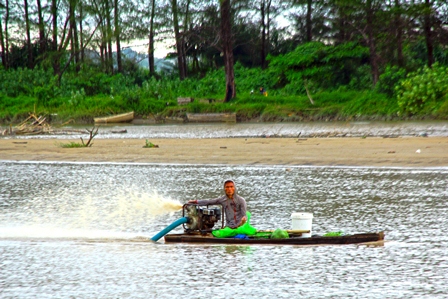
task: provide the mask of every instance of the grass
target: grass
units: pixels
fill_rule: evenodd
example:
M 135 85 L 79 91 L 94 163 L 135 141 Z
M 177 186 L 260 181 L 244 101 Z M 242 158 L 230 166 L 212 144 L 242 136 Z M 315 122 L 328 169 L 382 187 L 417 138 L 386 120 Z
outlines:
M 62 143 L 56 144 L 60 147 L 65 148 L 75 148 L 88 147 L 84 144 L 74 142 L 70 142 L 68 143 Z

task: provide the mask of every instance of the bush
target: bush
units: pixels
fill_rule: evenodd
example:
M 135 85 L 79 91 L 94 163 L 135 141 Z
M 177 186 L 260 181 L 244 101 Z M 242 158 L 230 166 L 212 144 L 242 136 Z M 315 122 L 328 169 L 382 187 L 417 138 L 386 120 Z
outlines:
M 383 93 L 392 98 L 395 94 L 395 88 L 406 76 L 406 70 L 397 66 L 392 66 L 388 65 L 385 70 L 383 74 L 380 75 L 379 81 L 376 86 L 376 90 L 381 93 Z
M 437 102 L 441 103 L 448 92 L 448 68 L 435 64 L 430 68 L 426 66 L 415 73 L 410 73 L 405 80 L 404 80 L 396 87 L 398 104 L 402 112 L 411 114 L 412 115 L 419 113 L 426 109 L 437 106 Z

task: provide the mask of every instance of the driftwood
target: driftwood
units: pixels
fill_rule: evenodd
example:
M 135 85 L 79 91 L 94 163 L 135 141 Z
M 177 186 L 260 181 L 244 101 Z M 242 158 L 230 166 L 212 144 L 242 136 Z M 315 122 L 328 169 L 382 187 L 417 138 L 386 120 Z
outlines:
M 30 113 L 29 117 L 15 127 L 10 127 L 9 130 L 5 130 L 2 134 L 5 135 L 9 134 L 10 135 L 32 135 L 50 133 L 53 131 L 50 125 L 46 121 L 46 116 L 41 116 L 37 117 L 34 113 Z
M 77 134 L 82 133 L 85 131 L 74 129 L 56 129 L 51 126 L 47 121 L 47 117 L 43 116 L 38 116 L 34 113 L 30 113 L 28 118 L 23 121 L 19 124 L 15 126 L 10 125 L 6 130 L 0 131 L 1 135 L 32 135 L 55 134 Z M 74 121 L 70 120 L 65 123 L 61 125 L 63 126 Z
M 93 142 L 92 142 L 94 138 L 98 133 L 98 131 L 99 127 L 95 127 L 95 125 L 91 130 L 87 129 L 85 130 L 90 134 L 89 139 L 86 144 L 81 136 L 81 138 L 80 138 L 82 142 L 83 146 L 87 147 L 91 147 L 93 144 Z
M 312 98 L 310 93 L 306 85 L 306 82 L 304 86 L 305 86 L 306 93 L 312 105 L 313 105 L 315 104 L 313 99 Z

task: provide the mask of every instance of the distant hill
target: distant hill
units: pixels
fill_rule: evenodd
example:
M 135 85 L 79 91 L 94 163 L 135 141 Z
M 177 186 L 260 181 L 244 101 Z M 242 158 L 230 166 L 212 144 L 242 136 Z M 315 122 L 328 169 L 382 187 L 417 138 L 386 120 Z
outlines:
M 132 60 L 136 62 L 140 67 L 147 69 L 149 68 L 149 63 L 148 59 L 147 54 L 145 54 L 139 53 L 130 48 L 126 48 L 122 50 L 122 52 L 123 58 Z M 176 61 L 173 59 L 165 59 L 155 58 L 155 67 L 157 72 L 169 72 L 173 70 L 175 66 L 174 62 Z

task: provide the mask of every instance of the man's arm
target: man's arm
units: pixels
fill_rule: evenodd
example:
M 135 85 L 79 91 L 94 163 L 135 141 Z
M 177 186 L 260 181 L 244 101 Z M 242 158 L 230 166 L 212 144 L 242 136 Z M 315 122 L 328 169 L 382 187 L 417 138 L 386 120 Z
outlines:
M 218 198 L 206 200 L 191 200 L 187 202 L 193 204 L 205 205 L 209 205 L 220 204 L 221 202 L 221 197 L 218 197 Z

